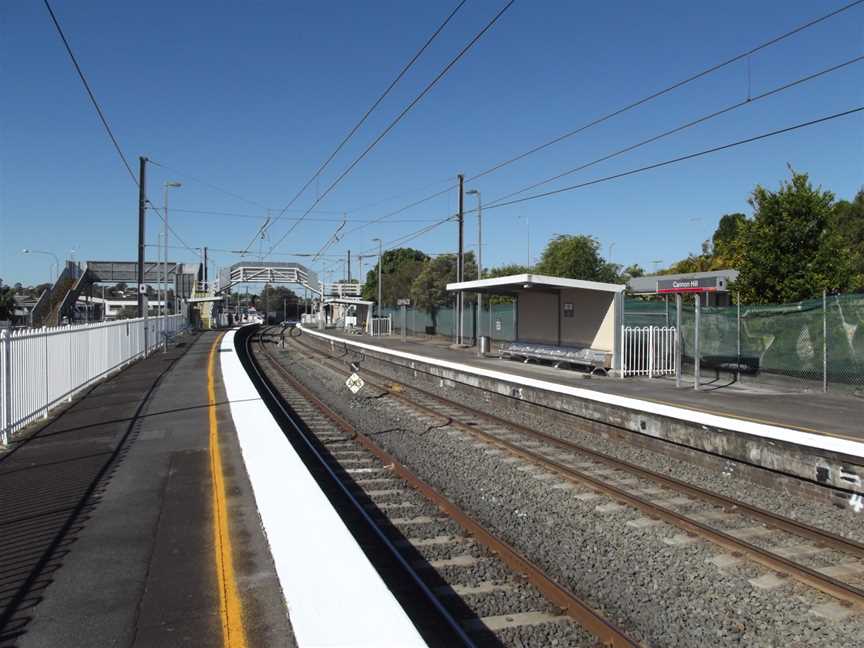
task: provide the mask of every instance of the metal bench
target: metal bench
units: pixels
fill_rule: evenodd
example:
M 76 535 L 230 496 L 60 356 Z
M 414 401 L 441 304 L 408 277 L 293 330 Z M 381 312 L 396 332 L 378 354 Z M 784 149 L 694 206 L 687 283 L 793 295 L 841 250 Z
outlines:
M 532 360 L 550 362 L 554 363 L 554 367 L 559 368 L 564 364 L 588 368 L 595 372 L 604 372 L 611 366 L 612 354 L 608 352 L 589 348 L 579 347 L 547 345 L 523 342 L 511 342 L 501 349 L 501 358 L 519 359 L 526 363 Z

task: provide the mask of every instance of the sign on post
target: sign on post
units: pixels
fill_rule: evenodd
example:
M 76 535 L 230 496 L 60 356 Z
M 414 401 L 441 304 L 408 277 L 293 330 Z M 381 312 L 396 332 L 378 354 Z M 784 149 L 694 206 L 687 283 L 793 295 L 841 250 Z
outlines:
M 359 375 L 355 372 L 350 375 L 345 384 L 353 394 L 357 394 L 361 390 L 365 383 Z
M 680 279 L 658 279 L 656 293 L 683 293 L 690 292 L 697 293 L 725 291 L 727 288 L 726 277 L 713 277 L 690 278 Z

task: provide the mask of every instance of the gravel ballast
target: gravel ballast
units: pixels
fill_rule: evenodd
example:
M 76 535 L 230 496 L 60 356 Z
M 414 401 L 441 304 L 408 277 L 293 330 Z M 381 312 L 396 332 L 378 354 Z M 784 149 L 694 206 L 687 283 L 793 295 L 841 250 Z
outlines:
M 722 568 L 709 561 L 723 554 L 715 547 L 664 524 L 639 527 L 626 524 L 645 518 L 632 508 L 608 506 L 612 501 L 579 487 L 566 486 L 563 480 L 486 447 L 468 434 L 441 427 L 436 428 L 394 406 L 393 401 L 368 389 L 353 398 L 343 384 L 345 377 L 300 358 L 289 343 L 290 370 L 333 407 L 425 479 L 545 569 L 560 582 L 587 599 L 627 631 L 651 646 L 757 646 L 864 645 L 864 626 L 859 612 L 839 622 L 818 617 L 813 609 L 832 600 L 792 581 L 770 591 L 753 587 L 747 580 L 767 575 L 768 571 L 744 560 Z M 813 502 L 777 501 L 777 495 L 723 478 L 654 452 L 606 442 L 597 435 L 580 436 L 559 421 L 542 419 L 544 432 L 554 432 L 601 451 L 786 515 L 837 531 L 826 524 L 849 525 L 849 515 L 827 506 L 824 516 Z M 495 409 L 494 413 L 536 427 L 539 414 L 522 404 L 507 412 L 475 395 L 463 394 L 472 407 Z M 460 390 L 446 389 L 442 392 L 457 401 Z

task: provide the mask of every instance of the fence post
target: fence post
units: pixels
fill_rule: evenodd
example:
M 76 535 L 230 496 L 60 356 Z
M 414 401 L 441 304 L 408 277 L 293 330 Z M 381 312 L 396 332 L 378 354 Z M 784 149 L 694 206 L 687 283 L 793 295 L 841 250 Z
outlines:
M 621 363 L 620 376 L 622 379 L 625 377 L 626 369 L 626 351 L 627 347 L 626 328 L 623 324 L 621 327 Z
M 11 421 L 12 395 L 11 384 L 12 376 L 11 363 L 12 339 L 11 332 L 3 329 L 0 333 L 0 356 L 3 362 L 3 392 L 0 396 L 2 407 L 3 418 L 0 427 L 0 442 L 5 445 L 8 445 L 11 437 Z
M 682 298 L 680 293 L 675 295 L 676 303 L 676 321 L 675 352 L 675 367 L 676 387 L 681 388 L 682 360 L 681 328 L 682 322 Z
M 694 332 L 694 390 L 698 391 L 700 388 L 700 329 L 701 307 L 701 294 L 695 293 Z
M 43 327 L 43 337 L 45 341 L 44 346 L 44 366 L 45 372 L 44 376 L 45 386 L 45 405 L 43 417 L 44 419 L 48 419 L 49 393 L 49 376 L 48 343 L 48 329 Z
M 739 292 L 736 296 L 736 300 L 738 303 L 738 314 L 737 318 L 738 330 L 735 347 L 738 354 L 735 364 L 735 380 L 737 381 L 741 380 L 741 293 Z
M 648 331 L 648 377 L 653 379 L 654 369 L 654 356 L 655 326 L 649 326 Z
M 827 324 L 827 290 L 823 290 L 822 300 L 823 302 L 823 378 L 823 392 L 828 392 L 828 364 L 827 341 L 828 337 Z

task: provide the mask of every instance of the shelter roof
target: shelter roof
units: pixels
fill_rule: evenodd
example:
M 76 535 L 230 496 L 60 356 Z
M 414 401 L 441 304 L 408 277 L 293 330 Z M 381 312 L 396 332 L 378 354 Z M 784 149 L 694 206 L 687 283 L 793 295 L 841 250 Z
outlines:
M 486 279 L 452 283 L 447 284 L 447 291 L 459 291 L 480 292 L 498 294 L 516 294 L 529 290 L 533 290 L 545 292 L 556 292 L 569 289 L 580 289 L 593 291 L 618 293 L 626 290 L 624 285 L 527 273 Z

